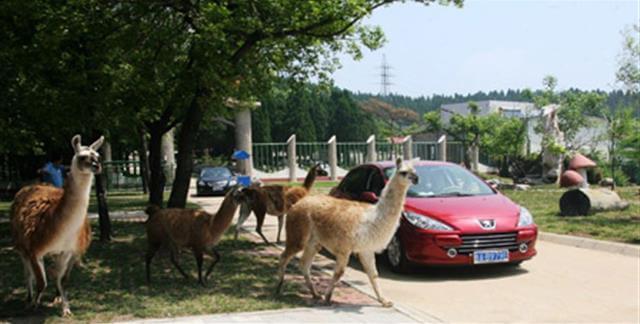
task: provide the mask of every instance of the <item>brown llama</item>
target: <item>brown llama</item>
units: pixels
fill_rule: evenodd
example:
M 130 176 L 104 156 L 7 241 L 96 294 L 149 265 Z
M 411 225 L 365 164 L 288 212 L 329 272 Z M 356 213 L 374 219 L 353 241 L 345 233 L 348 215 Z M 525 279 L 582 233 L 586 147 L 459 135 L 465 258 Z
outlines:
M 284 216 L 290 207 L 298 201 L 307 195 L 313 186 L 316 178 L 320 171 L 319 164 L 315 164 L 308 172 L 306 176 L 302 187 L 275 185 L 262 186 L 254 185 L 250 186 L 244 190 L 241 196 L 242 201 L 239 215 L 237 223 L 235 227 L 235 238 L 237 239 L 240 230 L 243 224 L 249 216 L 252 210 L 257 219 L 256 232 L 261 236 L 265 243 L 269 244 L 269 242 L 262 232 L 262 228 L 266 214 L 272 215 L 278 217 L 278 229 L 276 242 L 280 243 L 281 232 L 284 224 Z
M 61 302 L 63 316 L 71 314 L 66 293 L 63 288 L 73 266 L 88 248 L 91 238 L 91 230 L 87 214 L 93 174 L 100 173 L 101 167 L 97 151 L 104 141 L 103 136 L 89 146 L 82 146 L 80 134 L 72 138 L 71 143 L 75 152 L 71 164 L 70 172 L 62 189 L 46 185 L 35 185 L 22 188 L 16 195 L 11 210 L 12 234 L 15 248 L 22 260 L 26 277 L 27 301 L 34 307 L 38 306 L 47 284 L 45 267 L 43 258 L 49 255 L 53 257 L 55 268 L 54 275 L 58 296 L 56 300 Z M 36 284 L 35 295 L 33 287 L 34 280 Z
M 145 263 L 147 283 L 151 282 L 150 265 L 151 261 L 156 253 L 160 248 L 165 247 L 169 249 L 171 262 L 185 278 L 190 278 L 179 264 L 179 256 L 181 249 L 190 248 L 196 259 L 198 270 L 198 281 L 203 287 L 215 265 L 220 259 L 220 255 L 214 248 L 220 240 L 225 231 L 229 228 L 238 206 L 238 195 L 243 189 L 236 186 L 227 193 L 218 211 L 214 214 L 210 214 L 200 209 L 187 209 L 175 208 L 161 209 L 155 205 L 147 208 L 146 213 L 150 216 L 146 222 L 146 227 L 148 242 L 148 249 L 146 254 Z M 206 253 L 214 259 L 203 278 L 202 274 L 203 256 Z
M 286 225 L 286 247 L 280 257 L 278 273 L 279 280 L 276 290 L 278 294 L 282 287 L 286 266 L 295 254 L 304 249 L 300 262 L 300 267 L 304 275 L 306 284 L 314 298 L 319 298 L 310 277 L 310 270 L 313 257 L 323 247 L 335 256 L 336 263 L 332 280 L 325 297 L 326 302 L 330 303 L 333 290 L 343 273 L 351 254 L 356 254 L 369 278 L 379 302 L 387 308 L 393 304 L 382 296 L 377 283 L 378 274 L 375 262 L 375 252 L 383 250 L 395 233 L 403 207 L 407 190 L 412 183 L 417 183 L 418 178 L 412 166 L 402 163 L 402 159 L 397 159 L 397 172 L 392 176 L 382 193 L 379 201 L 374 205 L 366 203 L 336 198 L 324 195 L 306 196 L 288 211 Z

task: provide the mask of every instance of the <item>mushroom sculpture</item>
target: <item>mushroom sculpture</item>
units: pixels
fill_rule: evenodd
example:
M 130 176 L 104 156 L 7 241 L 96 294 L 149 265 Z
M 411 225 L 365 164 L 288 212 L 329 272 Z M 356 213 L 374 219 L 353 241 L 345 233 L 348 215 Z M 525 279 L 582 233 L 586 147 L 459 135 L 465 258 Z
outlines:
M 560 186 L 564 188 L 582 186 L 582 184 L 586 182 L 582 176 L 576 171 L 572 170 L 566 170 L 562 175 L 560 181 Z
M 571 160 L 569 164 L 569 169 L 574 170 L 579 173 L 582 178 L 582 182 L 579 186 L 583 188 L 588 188 L 589 186 L 587 179 L 587 169 L 596 167 L 596 163 L 583 155 L 577 152 Z

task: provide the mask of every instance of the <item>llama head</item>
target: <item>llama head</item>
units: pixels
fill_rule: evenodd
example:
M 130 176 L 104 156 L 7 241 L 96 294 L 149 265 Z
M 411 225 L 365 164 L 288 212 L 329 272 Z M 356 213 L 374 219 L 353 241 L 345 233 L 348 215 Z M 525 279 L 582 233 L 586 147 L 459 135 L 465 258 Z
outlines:
M 410 184 L 417 184 L 419 179 L 411 161 L 403 162 L 402 158 L 398 158 L 396 161 L 396 172 L 393 176 L 408 187 Z
M 99 174 L 101 171 L 101 165 L 99 159 L 99 154 L 97 151 L 104 142 L 104 136 L 101 137 L 89 146 L 83 146 L 81 143 L 81 135 L 76 135 L 72 138 L 71 143 L 75 153 L 71 165 L 72 172 L 77 172 L 83 174 Z

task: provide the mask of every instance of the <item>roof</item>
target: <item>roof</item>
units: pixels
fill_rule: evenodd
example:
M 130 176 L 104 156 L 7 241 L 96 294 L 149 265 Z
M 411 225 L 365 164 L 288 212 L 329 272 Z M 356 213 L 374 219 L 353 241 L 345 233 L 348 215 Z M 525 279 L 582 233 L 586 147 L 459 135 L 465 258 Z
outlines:
M 457 166 L 457 164 L 449 162 L 442 161 L 424 160 L 420 160 L 418 161 L 413 161 L 413 165 L 416 166 L 429 166 L 444 165 Z M 388 160 L 386 161 L 380 161 L 362 164 L 365 165 L 371 165 L 376 166 L 383 169 L 386 168 L 391 167 L 395 167 L 396 163 L 397 162 L 393 161 Z

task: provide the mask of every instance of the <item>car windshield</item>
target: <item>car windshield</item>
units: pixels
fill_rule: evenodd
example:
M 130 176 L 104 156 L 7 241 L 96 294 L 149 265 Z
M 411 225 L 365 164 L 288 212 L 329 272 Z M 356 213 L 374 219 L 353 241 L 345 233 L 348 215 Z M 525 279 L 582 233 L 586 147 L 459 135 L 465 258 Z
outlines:
M 231 172 L 226 168 L 206 168 L 201 171 L 201 177 L 210 178 L 220 178 L 227 177 L 231 176 Z
M 417 175 L 419 176 L 419 183 L 410 187 L 406 196 L 413 197 L 440 197 L 463 196 L 489 195 L 495 193 L 489 186 L 465 169 L 461 167 L 453 165 L 433 165 L 431 166 L 419 166 L 415 167 Z M 386 178 L 390 178 L 395 172 L 395 167 L 384 169 Z

